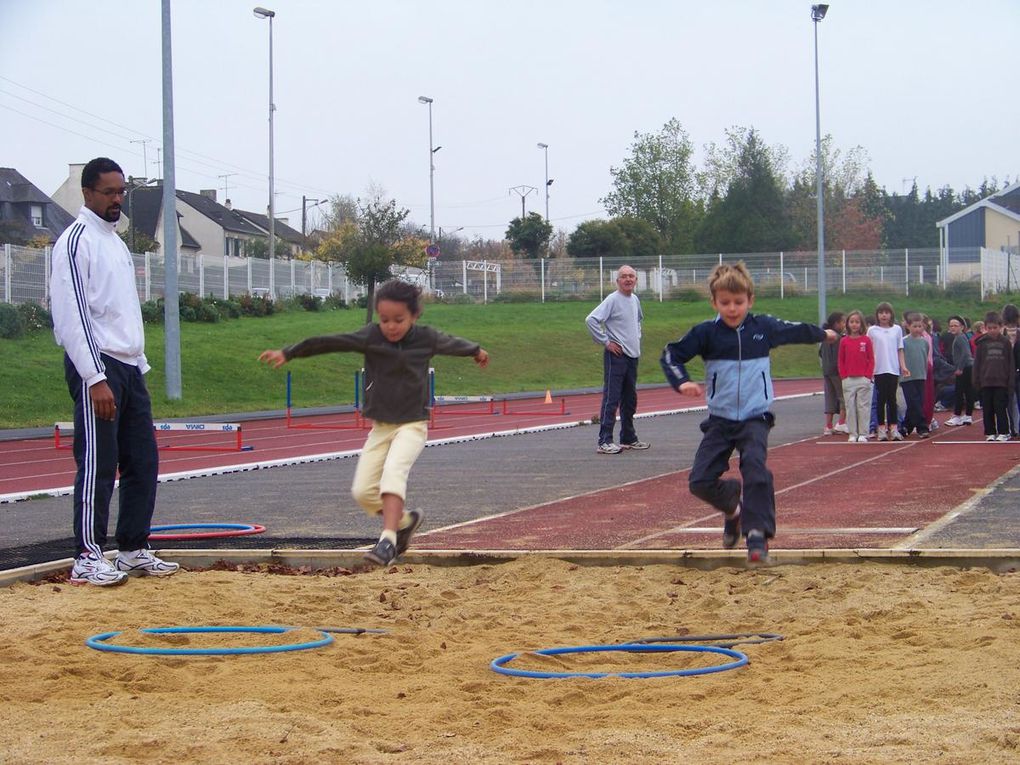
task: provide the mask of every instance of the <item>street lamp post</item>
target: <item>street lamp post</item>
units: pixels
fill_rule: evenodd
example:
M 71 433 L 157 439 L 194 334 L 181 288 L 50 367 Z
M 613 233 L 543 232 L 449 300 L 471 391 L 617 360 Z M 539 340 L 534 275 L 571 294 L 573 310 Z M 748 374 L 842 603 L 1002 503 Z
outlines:
M 545 217 L 547 224 L 549 221 L 549 188 L 553 181 L 549 178 L 548 163 L 548 144 L 541 142 L 537 143 L 537 147 L 544 151 L 545 167 Z
M 818 58 L 818 24 L 825 16 L 829 6 L 824 4 L 813 5 L 811 10 L 814 29 L 814 54 L 815 76 L 816 114 L 816 178 L 817 210 L 818 283 L 819 301 L 819 324 L 824 324 L 826 317 L 826 284 L 824 238 L 823 172 L 822 164 L 820 120 L 819 77 Z
M 435 169 L 434 160 L 434 155 L 442 146 L 434 146 L 433 137 L 432 106 L 434 99 L 426 96 L 419 96 L 417 102 L 428 105 L 429 139 L 429 158 L 430 170 L 429 175 L 430 197 L 430 244 L 434 244 L 436 231 L 435 226 L 434 183 L 434 173 Z
M 269 228 L 270 295 L 275 293 L 274 287 L 273 260 L 275 253 L 275 201 L 274 178 L 274 116 L 275 108 L 273 96 L 273 20 L 275 16 L 274 11 L 261 7 L 256 7 L 253 11 L 256 18 L 269 18 L 269 204 L 268 208 Z
M 307 206 L 311 201 L 313 207 L 317 206 L 327 200 L 315 198 L 308 198 L 304 195 L 302 195 L 302 219 L 301 230 L 303 241 L 303 245 L 306 250 L 308 241 L 306 229 L 307 221 Z

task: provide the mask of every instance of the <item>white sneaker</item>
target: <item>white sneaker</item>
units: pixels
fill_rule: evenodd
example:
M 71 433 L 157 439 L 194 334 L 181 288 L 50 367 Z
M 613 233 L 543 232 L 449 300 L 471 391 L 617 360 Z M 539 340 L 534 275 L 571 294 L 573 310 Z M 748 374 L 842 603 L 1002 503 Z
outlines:
M 1006 442 L 1010 441 L 1010 436 L 1007 434 L 1000 434 L 996 436 L 996 441 L 1001 442 Z
M 858 436 L 857 437 L 857 442 L 860 443 L 868 443 L 869 439 L 867 435 L 860 435 Z
M 118 570 L 104 557 L 89 552 L 76 558 L 71 571 L 69 580 L 72 585 L 83 585 L 104 586 L 119 585 L 126 581 L 127 574 Z
M 850 435 L 847 439 L 848 443 L 855 443 L 859 441 L 858 436 L 854 435 Z
M 885 441 L 889 440 L 888 434 L 886 428 L 882 427 L 879 427 L 877 433 L 877 441 Z
M 972 417 L 968 415 L 964 415 L 961 419 L 961 425 L 972 425 L 973 421 Z
M 821 435 L 824 436 L 828 436 L 833 435 L 835 429 L 827 427 L 825 428 L 824 428 Z
M 985 437 L 985 441 L 988 442 L 994 442 L 997 440 L 997 436 L 993 434 L 994 435 L 988 435 Z
M 599 454 L 617 454 L 622 451 L 620 446 L 612 442 L 606 442 L 598 445 L 596 452 Z
M 848 426 L 844 423 L 839 423 L 834 425 L 832 429 L 834 433 L 842 433 L 846 434 L 849 433 Z
M 964 424 L 962 418 L 959 416 L 955 415 L 946 420 L 945 425 L 948 426 L 959 426 Z
M 904 436 L 898 428 L 895 428 L 890 431 L 891 436 L 889 440 L 898 441 L 904 441 Z
M 929 424 L 929 431 L 932 431 L 937 429 L 940 427 L 939 422 L 934 417 Z
M 164 561 L 158 558 L 148 548 L 126 552 L 119 552 L 115 561 L 116 570 L 130 576 L 170 576 L 179 570 L 179 564 Z

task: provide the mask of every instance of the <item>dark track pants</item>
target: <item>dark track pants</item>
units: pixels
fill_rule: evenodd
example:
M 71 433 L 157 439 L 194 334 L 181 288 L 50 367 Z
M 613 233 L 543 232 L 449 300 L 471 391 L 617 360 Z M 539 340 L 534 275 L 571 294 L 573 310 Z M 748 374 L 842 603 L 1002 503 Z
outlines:
M 769 432 L 775 422 L 771 412 L 754 419 L 737 421 L 711 416 L 700 424 L 704 437 L 698 448 L 689 478 L 690 492 L 724 513 L 732 512 L 739 502 L 741 506 L 741 527 L 744 534 L 751 530 L 762 530 L 768 539 L 775 535 L 775 501 L 773 477 L 766 465 Z M 735 449 L 740 453 L 739 467 L 743 482 L 734 479 L 720 480 L 720 476 L 728 470 L 730 457 Z
M 158 452 L 154 433 L 150 399 L 140 369 L 103 355 L 108 384 L 114 395 L 117 409 L 114 421 L 96 419 L 88 389 L 65 353 L 65 377 L 74 406 L 74 436 L 73 447 L 77 468 L 73 498 L 73 523 L 77 556 L 88 550 L 100 556 L 107 539 L 110 502 L 118 469 L 120 474 L 119 509 L 116 530 L 116 541 L 120 551 L 146 548 L 155 502 L 158 468 Z
M 602 404 L 600 411 L 600 429 L 598 439 L 599 444 L 612 442 L 617 410 L 619 408 L 621 425 L 620 444 L 633 443 L 638 440 L 634 426 L 634 416 L 637 406 L 637 377 L 638 359 L 622 354 L 618 357 L 607 350 L 604 353 L 604 380 Z

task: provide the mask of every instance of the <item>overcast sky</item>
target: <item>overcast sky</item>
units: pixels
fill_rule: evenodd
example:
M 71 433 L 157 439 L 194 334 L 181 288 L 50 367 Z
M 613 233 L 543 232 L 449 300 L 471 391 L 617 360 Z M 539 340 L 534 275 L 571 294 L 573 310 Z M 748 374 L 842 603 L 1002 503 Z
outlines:
M 435 225 L 448 231 L 463 227 L 462 235 L 502 238 L 509 220 L 520 214 L 521 198 L 511 187 L 536 187 L 526 198 L 527 209 L 544 213 L 545 154 L 536 143 L 548 143 L 551 221 L 560 230 L 605 214 L 599 201 L 610 189 L 610 168 L 623 162 L 636 132 L 654 133 L 675 116 L 698 148 L 698 165 L 706 142 L 724 143 L 726 128 L 753 125 L 768 144 L 786 145 L 795 167 L 809 161 L 815 140 L 814 48 L 810 1 L 802 0 L 431 0 L 263 0 L 277 14 L 273 23 L 277 213 L 299 227 L 301 196 L 362 195 L 379 186 L 427 230 L 429 223 L 428 109 L 417 96 L 431 96 L 435 152 Z M 1018 180 L 1020 103 L 1013 86 L 1020 26 L 1019 0 L 834 0 L 819 30 L 822 131 L 842 150 L 863 146 L 878 184 L 900 194 L 916 179 L 920 188 L 979 186 L 985 177 Z M 0 166 L 14 167 L 49 194 L 67 177 L 67 165 L 105 154 L 117 160 L 129 175 L 157 176 L 157 149 L 162 143 L 160 0 L 0 0 Z M 253 15 L 254 0 L 172 0 L 173 70 L 178 189 L 224 189 L 237 207 L 264 212 L 268 203 L 269 22 Z

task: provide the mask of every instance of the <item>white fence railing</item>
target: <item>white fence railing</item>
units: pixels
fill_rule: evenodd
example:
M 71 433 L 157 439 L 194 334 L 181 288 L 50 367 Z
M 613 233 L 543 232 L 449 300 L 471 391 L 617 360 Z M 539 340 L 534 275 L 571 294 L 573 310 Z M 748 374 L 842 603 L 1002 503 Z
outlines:
M 599 300 L 615 288 L 615 270 L 626 262 L 638 272 L 638 289 L 641 296 L 665 301 L 682 291 L 704 288 L 710 270 L 719 262 L 745 261 L 759 290 L 782 296 L 818 293 L 819 270 L 815 251 L 796 252 L 657 256 L 642 258 L 591 258 L 517 259 L 498 261 L 434 261 L 428 270 L 405 269 L 401 276 L 448 300 L 494 301 L 499 300 Z M 946 285 L 949 281 L 981 280 L 982 291 L 998 291 L 1017 284 L 1016 273 L 1007 279 L 1008 265 L 990 265 L 1000 253 L 974 248 L 973 253 L 955 249 L 947 270 L 937 248 L 925 249 L 829 252 L 826 257 L 825 288 L 827 295 L 880 286 L 908 294 L 913 286 L 927 284 Z M 364 288 L 350 281 L 342 266 L 322 262 L 181 254 L 178 279 L 179 291 L 222 298 L 236 297 L 246 293 L 284 298 L 300 294 L 337 295 L 349 302 L 364 294 Z M 19 303 L 32 301 L 49 305 L 50 250 L 4 245 L 0 251 L 0 302 Z M 164 263 L 160 254 L 133 254 L 140 301 L 162 297 L 164 289 Z

